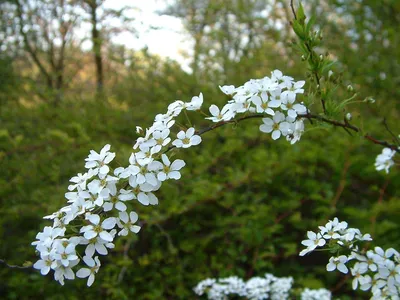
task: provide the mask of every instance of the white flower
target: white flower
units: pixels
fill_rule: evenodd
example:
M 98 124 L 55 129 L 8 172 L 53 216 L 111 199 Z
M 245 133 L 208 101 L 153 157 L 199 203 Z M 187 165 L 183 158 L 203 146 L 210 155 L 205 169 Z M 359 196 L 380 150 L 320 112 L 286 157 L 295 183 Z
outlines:
M 129 179 L 129 184 L 133 189 L 133 195 L 134 193 L 136 199 L 142 204 L 146 206 L 150 204 L 152 205 L 156 205 L 158 204 L 158 200 L 156 196 L 152 193 L 150 192 L 157 190 L 161 185 L 161 183 L 156 186 L 154 186 L 148 183 L 139 184 L 136 178 L 136 177 L 131 176 Z
M 60 261 L 60 262 L 63 266 L 67 267 L 70 265 L 70 261 L 74 261 L 78 259 L 78 257 L 76 254 L 75 250 L 76 244 L 72 243 L 71 243 L 67 240 L 63 240 L 58 243 L 56 248 L 56 252 L 54 255 L 54 259 Z
M 118 168 L 114 170 L 115 175 L 121 178 L 128 178 L 129 176 L 133 176 L 137 175 L 140 171 L 140 166 L 136 160 L 136 158 L 135 153 L 131 153 L 129 160 L 130 165 L 126 168 Z
M 169 139 L 170 130 L 167 128 L 161 131 L 155 131 L 153 134 L 153 138 L 155 141 L 157 145 L 161 146 L 165 146 L 170 143 L 171 139 L 170 137 Z
M 259 91 L 264 92 L 270 92 L 279 89 L 279 87 L 278 83 L 274 80 L 273 80 L 268 77 L 265 77 L 259 81 Z
M 259 129 L 263 132 L 268 133 L 272 132 L 272 139 L 275 140 L 279 138 L 282 135 L 286 136 L 290 127 L 289 123 L 285 121 L 285 116 L 284 114 L 280 112 L 276 112 L 272 119 L 270 118 L 264 118 L 261 120 L 265 123 L 261 125 L 260 125 Z
M 87 219 L 94 225 L 88 225 L 81 228 L 80 233 L 84 233 L 84 237 L 89 240 L 97 236 L 99 236 L 104 240 L 109 242 L 113 241 L 113 237 L 112 236 L 107 230 L 114 228 L 116 221 L 114 217 L 110 217 L 106 219 L 100 224 L 100 216 L 95 214 L 89 214 L 91 215 L 87 215 L 86 219 Z
M 288 133 L 286 137 L 287 141 L 290 141 L 291 144 L 293 144 L 300 140 L 302 133 L 303 135 L 304 129 L 304 122 L 300 119 L 301 120 L 297 120 L 293 123 L 290 123 L 289 121 L 290 127 L 288 130 Z
M 235 87 L 232 85 L 226 85 L 224 86 L 219 86 L 220 90 L 225 94 L 229 96 L 233 95 L 236 91 Z
M 288 76 L 284 76 L 282 72 L 279 70 L 273 70 L 275 71 L 271 72 L 271 79 L 278 82 L 280 87 L 283 88 L 288 88 L 292 86 L 292 84 L 293 78 Z
M 64 234 L 66 230 L 66 228 L 54 228 L 50 226 L 45 226 L 43 232 L 39 232 L 36 236 L 37 241 L 32 242 L 32 245 L 43 245 L 50 246 L 53 242 L 54 239 L 59 236 L 64 236 Z
M 197 96 L 192 97 L 191 101 L 186 103 L 186 109 L 190 111 L 192 111 L 199 110 L 201 107 L 203 103 L 203 94 L 201 93 Z
M 79 173 L 75 176 L 70 179 L 70 183 L 71 182 L 75 183 L 70 185 L 68 187 L 69 192 L 70 191 L 72 191 L 79 187 L 81 190 L 85 190 L 86 188 L 86 184 L 87 180 L 91 178 L 95 175 L 93 170 L 91 169 L 90 168 L 88 172 L 83 174 L 81 173 Z
M 386 260 L 390 258 L 394 255 L 399 257 L 399 253 L 394 249 L 393 248 L 389 248 L 385 251 L 380 247 L 375 247 L 374 250 L 376 254 L 371 254 L 371 255 L 373 259 L 377 264 L 381 264 L 381 265 L 385 264 Z
M 141 227 L 136 225 L 132 225 L 138 220 L 138 216 L 137 213 L 132 211 L 128 216 L 127 212 L 123 212 L 119 213 L 119 217 L 118 226 L 123 229 L 117 234 L 120 236 L 126 236 L 129 232 L 130 231 L 136 233 L 140 232 Z
M 208 117 L 204 119 L 208 119 L 214 122 L 227 121 L 233 118 L 234 115 L 230 109 L 232 107 L 229 105 L 225 105 L 221 110 L 214 104 L 210 106 L 209 110 L 212 116 L 213 117 Z
M 362 285 L 364 281 L 362 274 L 366 273 L 368 269 L 364 266 L 357 262 L 351 270 L 351 273 L 354 277 L 352 284 L 353 290 L 356 290 L 358 286 L 358 284 Z
M 87 245 L 86 249 L 85 250 L 85 255 L 91 258 L 94 254 L 96 252 L 101 255 L 107 255 L 108 253 L 107 247 L 108 248 L 114 248 L 113 247 L 112 243 L 109 242 L 102 239 L 98 236 L 89 240 L 83 238 L 80 244 Z M 115 232 L 114 228 L 110 233 L 113 237 L 115 236 L 114 232 Z M 112 246 L 110 247 L 110 243 Z
M 357 237 L 361 237 L 361 233 L 359 229 L 355 228 L 348 228 L 345 232 L 345 233 L 341 238 L 347 241 L 352 241 Z
M 294 99 L 296 98 L 296 94 L 300 93 L 304 93 L 304 89 L 301 88 L 305 85 L 305 81 L 297 81 L 299 82 L 295 82 L 292 86 L 292 84 L 291 82 L 291 86 L 287 86 L 288 90 L 282 92 L 282 97 L 286 97 L 290 99 Z
M 110 190 L 114 189 L 115 185 L 118 180 L 118 178 L 113 176 L 107 175 L 106 177 L 101 180 L 96 179 L 92 181 L 88 184 L 88 188 L 89 192 L 93 195 L 100 195 L 104 198 Z M 104 188 L 105 189 L 107 190 L 103 192 Z
M 140 151 L 135 154 L 135 158 L 138 163 L 142 165 L 150 164 L 153 160 L 153 156 L 161 151 L 162 147 L 162 146 L 155 143 L 157 142 L 153 139 L 144 143 L 139 146 L 140 150 Z
M 199 135 L 195 135 L 195 129 L 192 127 L 185 131 L 187 132 L 181 131 L 176 135 L 178 139 L 174 140 L 172 144 L 178 148 L 188 148 L 192 146 L 195 146 L 201 143 L 202 139 Z
M 113 153 L 109 152 L 111 146 L 108 144 L 101 149 L 100 154 L 93 150 L 90 150 L 90 154 L 89 155 L 85 160 L 86 161 L 85 168 L 92 169 L 95 175 L 99 174 L 99 178 L 104 178 L 108 173 L 110 168 L 106 165 L 109 164 L 115 157 L 115 153 Z
M 319 226 L 320 231 L 324 238 L 327 239 L 338 239 L 341 237 L 339 233 L 338 232 L 347 228 L 347 223 L 343 221 L 339 223 L 339 219 L 335 217 L 333 221 L 331 220 L 323 227 L 324 226 Z
M 53 263 L 53 260 L 48 256 L 50 255 L 43 255 L 40 260 L 39 260 L 32 266 L 36 269 L 40 270 L 41 274 L 44 275 L 48 274 Z
M 349 273 L 348 272 L 348 269 L 345 264 L 347 261 L 347 257 L 344 255 L 342 255 L 338 257 L 331 257 L 329 260 L 329 262 L 326 267 L 327 271 L 333 271 L 336 269 L 345 274 Z
M 67 267 L 66 267 L 63 265 L 58 265 L 54 270 L 54 277 L 57 282 L 58 280 L 60 284 L 63 285 L 64 285 L 64 278 L 71 280 L 75 279 L 75 275 L 72 269 L 72 267 L 76 266 L 79 262 L 79 260 L 74 260 L 76 261 L 71 261 L 69 266 Z
M 147 183 L 153 186 L 157 186 L 159 183 L 155 174 L 154 175 L 154 171 L 157 171 L 159 168 L 159 162 L 154 162 L 154 161 L 149 164 L 146 164 L 141 161 L 138 161 L 140 166 L 140 172 L 135 176 L 131 176 L 129 177 L 129 181 L 131 181 L 131 178 L 135 178 L 138 184 L 143 185 L 141 184 Z
M 268 96 L 266 92 L 262 92 L 261 94 L 261 98 L 258 96 L 252 96 L 251 100 L 256 106 L 256 112 L 259 113 L 266 113 L 272 116 L 276 114 L 272 108 L 276 108 L 280 106 L 281 105 L 281 101 L 275 99 L 271 99 L 269 102 Z
M 376 170 L 379 171 L 384 169 L 387 172 L 385 173 L 389 173 L 389 168 L 394 165 L 394 161 L 392 159 L 396 152 L 396 151 L 389 148 L 385 148 L 381 151 L 383 152 L 377 156 L 375 164 Z
M 80 278 L 84 278 L 88 277 L 87 286 L 90 287 L 93 283 L 95 279 L 95 275 L 98 271 L 101 265 L 101 264 L 97 256 L 94 259 L 91 257 L 84 256 L 83 259 L 87 266 L 91 267 L 89 268 L 81 268 L 76 274 L 76 276 Z
M 104 200 L 109 200 L 103 204 L 104 211 L 111 211 L 114 207 L 114 205 L 116 209 L 120 211 L 125 211 L 127 208 L 125 204 L 122 202 L 134 199 L 134 194 L 129 190 L 121 189 L 118 196 L 115 195 L 117 194 L 111 194 L 110 197 L 105 198 Z
M 306 289 L 303 290 L 301 294 L 301 300 L 331 300 L 331 293 L 330 291 L 323 288 L 314 290 L 306 288 Z
M 216 283 L 216 279 L 208 278 L 204 280 L 203 280 L 196 285 L 193 289 L 196 294 L 200 296 L 203 295 L 206 289 L 211 287 L 212 285 Z
M 168 110 L 167 115 L 175 117 L 178 116 L 185 107 L 185 106 L 184 102 L 180 100 L 176 100 L 168 106 Z
M 295 98 L 289 97 L 286 93 L 286 97 L 282 97 L 282 102 L 281 106 L 282 110 L 287 110 L 287 112 L 288 116 L 292 118 L 296 118 L 298 114 L 302 114 L 306 113 L 307 110 L 305 106 L 301 104 L 294 104 Z
M 379 267 L 379 275 L 380 275 L 382 279 L 386 279 L 389 287 L 392 288 L 396 285 L 400 287 L 400 265 L 396 265 L 393 261 L 389 260 L 386 260 L 385 265 L 386 266 Z
M 249 300 L 268 299 L 269 293 L 271 289 L 270 283 L 271 283 L 269 279 L 260 277 L 253 277 L 246 282 L 246 296 Z
M 172 164 L 168 158 L 165 154 L 162 154 L 163 167 L 161 171 L 159 172 L 157 176 L 159 181 L 164 181 L 168 179 L 173 179 L 177 180 L 181 178 L 181 175 L 179 171 L 180 170 L 185 166 L 185 162 L 184 161 L 179 159 L 175 160 Z
M 141 134 L 139 133 L 143 132 L 143 128 L 139 126 L 136 126 L 136 133 Z
M 300 256 L 304 256 L 307 253 L 312 251 L 317 247 L 321 247 L 325 245 L 326 241 L 323 239 L 321 234 L 319 233 L 317 233 L 317 234 L 311 231 L 308 231 L 307 234 L 308 240 L 304 240 L 301 242 L 304 246 L 308 247 L 300 252 Z

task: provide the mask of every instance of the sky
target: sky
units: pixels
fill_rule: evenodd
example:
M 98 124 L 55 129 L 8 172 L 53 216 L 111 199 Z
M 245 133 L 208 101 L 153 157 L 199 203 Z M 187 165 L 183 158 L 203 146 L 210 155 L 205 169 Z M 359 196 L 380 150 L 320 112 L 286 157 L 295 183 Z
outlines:
M 134 26 L 138 33 L 138 38 L 130 33 L 124 33 L 114 38 L 114 42 L 125 45 L 130 48 L 137 49 L 141 49 L 147 45 L 149 52 L 159 55 L 163 57 L 168 57 L 176 60 L 182 63 L 183 67 L 187 67 L 189 62 L 183 57 L 182 52 L 190 51 L 191 47 L 191 42 L 189 38 L 185 33 L 181 20 L 177 18 L 169 16 L 161 16 L 156 13 L 157 10 L 162 10 L 166 5 L 166 0 L 106 0 L 104 6 L 115 9 L 119 9 L 125 6 L 132 6 L 137 8 L 141 11 L 133 11 L 131 16 L 135 18 Z M 150 29 L 156 27 L 161 29 Z

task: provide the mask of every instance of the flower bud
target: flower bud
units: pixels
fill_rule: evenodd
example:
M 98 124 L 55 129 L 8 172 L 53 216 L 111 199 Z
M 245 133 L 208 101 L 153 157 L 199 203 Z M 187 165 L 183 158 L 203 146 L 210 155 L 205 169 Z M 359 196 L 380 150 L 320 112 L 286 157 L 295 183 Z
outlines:
M 375 103 L 376 100 L 375 99 L 371 97 L 366 97 L 368 98 L 365 98 L 364 102 Z
M 136 126 L 136 133 L 140 134 L 140 133 L 144 132 L 143 131 L 142 127 L 138 126 Z
M 329 78 L 335 73 L 331 70 L 329 70 L 328 74 L 328 78 Z
M 346 118 L 349 122 L 352 118 L 352 117 L 351 113 L 348 113 L 346 114 Z
M 347 87 L 347 91 L 351 92 L 355 89 L 352 87 L 352 85 L 349 84 Z

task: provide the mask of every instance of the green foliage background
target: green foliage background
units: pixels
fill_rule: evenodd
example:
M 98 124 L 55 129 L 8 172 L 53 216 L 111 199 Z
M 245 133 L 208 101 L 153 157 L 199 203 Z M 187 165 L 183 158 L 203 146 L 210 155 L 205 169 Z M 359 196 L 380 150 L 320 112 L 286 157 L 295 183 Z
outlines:
M 116 248 L 106 257 L 101 257 L 102 267 L 93 286 L 87 289 L 85 280 L 67 281 L 64 287 L 58 285 L 50 275 L 43 277 L 37 271 L 10 269 L 0 264 L 0 296 L 5 299 L 90 299 L 98 297 L 113 299 L 194 299 L 192 287 L 203 278 L 236 275 L 244 278 L 271 273 L 277 276 L 292 276 L 299 285 L 313 288 L 338 286 L 333 293 L 345 299 L 366 298 L 366 294 L 352 292 L 349 283 L 338 287 L 344 276 L 324 271 L 330 254 L 321 251 L 302 258 L 298 256 L 305 233 L 335 216 L 374 236 L 374 244 L 400 249 L 400 230 L 399 172 L 395 167 L 389 175 L 376 172 L 373 163 L 381 148 L 357 136 L 350 136 L 344 131 L 326 126 L 306 123 L 307 131 L 300 142 L 292 146 L 283 140 L 274 141 L 258 130 L 259 120 L 249 120 L 234 126 L 226 126 L 206 134 L 201 145 L 178 153 L 187 163 L 181 180 L 167 182 L 158 193 L 160 204 L 154 208 L 134 204 L 144 226 L 139 234 L 117 239 Z M 211 77 L 209 69 L 193 76 L 182 71 L 176 62 L 162 60 L 147 54 L 141 58 L 146 64 L 136 65 L 110 88 L 106 98 L 99 100 L 90 94 L 69 96 L 57 106 L 44 103 L 29 103 L 17 101 L 18 79 L 7 60 L 1 61 L 6 80 L 1 81 L 0 142 L 0 257 L 13 264 L 36 260 L 34 248 L 30 246 L 37 232 L 50 223 L 41 218 L 62 207 L 69 178 L 83 170 L 84 160 L 90 149 L 99 150 L 105 143 L 110 143 L 120 165 L 126 164 L 136 137 L 135 126 L 148 127 L 156 114 L 165 111 L 168 104 L 176 99 L 188 100 L 203 91 L 206 107 L 212 104 L 222 105 L 227 100 L 218 89 L 217 84 L 241 84 L 250 79 L 267 75 L 277 67 L 297 80 L 306 78 L 306 67 L 298 53 L 285 46 L 286 52 L 271 46 L 274 42 L 267 40 L 252 56 L 242 57 L 240 62 L 232 63 L 225 79 L 217 72 Z M 390 140 L 390 135 L 383 129 L 382 122 L 384 116 L 395 133 L 400 133 L 398 124 L 399 108 L 399 57 L 398 22 L 382 22 L 394 14 L 365 1 L 364 5 L 372 8 L 373 18 L 389 31 L 390 47 L 385 47 L 374 40 L 350 41 L 348 37 L 340 39 L 344 29 L 320 15 L 324 34 L 324 47 L 340 62 L 334 71 L 345 87 L 350 81 L 360 93 L 359 100 L 372 95 L 378 100 L 374 105 L 355 105 L 347 108 L 354 116 L 353 122 L 381 139 Z M 346 1 L 331 2 L 328 7 L 342 8 L 343 13 L 355 16 L 357 26 L 353 29 L 361 32 L 370 28 L 361 19 L 362 6 L 358 10 Z M 192 122 L 199 128 L 209 124 L 194 114 Z M 379 63 L 367 63 L 365 57 L 373 55 Z M 391 5 L 398 14 L 400 10 L 395 0 Z M 387 73 L 384 81 L 378 76 L 382 72 Z M 345 98 L 347 93 L 344 89 L 338 93 Z M 356 43 L 358 50 L 352 50 L 351 43 Z

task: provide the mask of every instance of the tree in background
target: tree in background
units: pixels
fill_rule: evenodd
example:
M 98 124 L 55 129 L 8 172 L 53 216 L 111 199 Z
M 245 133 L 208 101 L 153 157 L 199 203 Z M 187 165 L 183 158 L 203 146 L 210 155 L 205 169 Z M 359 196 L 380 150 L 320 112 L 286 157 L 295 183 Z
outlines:
M 105 45 L 110 51 L 113 45 L 111 40 L 114 36 L 123 32 L 136 33 L 131 22 L 135 19 L 131 16 L 134 8 L 130 6 L 125 6 L 121 9 L 113 9 L 105 6 L 106 0 L 79 0 L 82 6 L 88 14 L 86 21 L 91 24 L 91 33 L 90 37 L 92 45 L 92 50 L 96 71 L 96 90 L 98 96 L 103 96 L 105 81 L 104 59 Z
M 193 41 L 193 47 L 192 51 L 193 59 L 191 66 L 193 70 L 193 77 L 204 78 L 203 74 L 206 74 L 208 80 L 224 80 L 235 84 L 244 81 L 247 74 L 251 74 L 254 70 L 254 62 L 256 61 L 266 69 L 272 69 L 274 62 L 269 60 L 266 56 L 271 55 L 273 48 L 278 54 L 277 59 L 282 60 L 283 55 L 287 56 L 287 52 L 281 43 L 289 34 L 290 28 L 285 20 L 288 14 L 287 6 L 278 1 L 259 0 L 255 1 L 245 0 L 211 1 L 178 0 L 169 5 L 161 14 L 165 14 L 181 18 L 185 28 Z M 239 75 L 237 71 L 239 67 L 241 71 Z
M 18 38 L 33 64 L 38 71 L 38 74 L 31 74 L 30 76 L 38 86 L 34 91 L 44 100 L 51 100 L 55 103 L 60 102 L 63 96 L 64 89 L 76 70 L 73 70 L 65 63 L 72 60 L 73 48 L 79 48 L 79 44 L 76 44 L 74 29 L 80 24 L 80 17 L 76 5 L 64 0 L 49 1 L 41 0 L 37 1 L 15 0 L 8 7 L 14 10 L 17 32 L 15 38 Z

